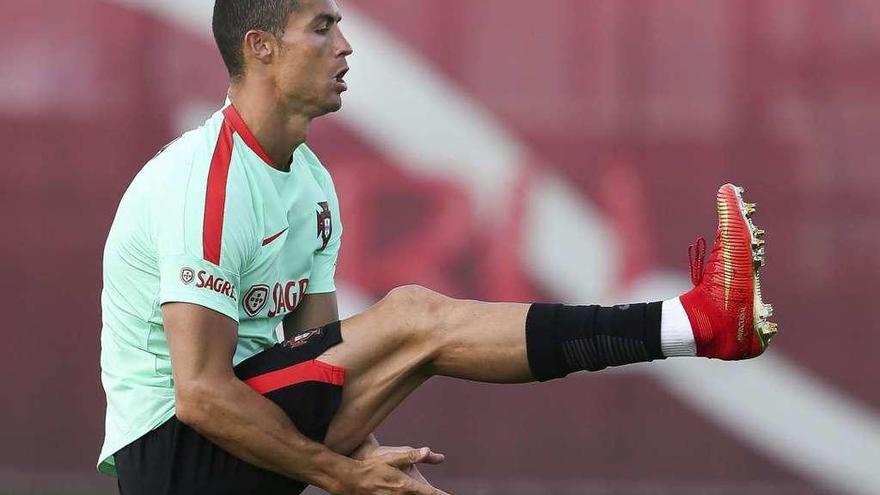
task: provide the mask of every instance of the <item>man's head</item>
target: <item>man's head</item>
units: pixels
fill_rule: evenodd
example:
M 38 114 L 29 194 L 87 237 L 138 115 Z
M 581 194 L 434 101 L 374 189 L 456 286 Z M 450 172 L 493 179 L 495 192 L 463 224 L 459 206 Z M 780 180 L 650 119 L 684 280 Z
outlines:
M 341 16 L 334 0 L 215 0 L 212 31 L 234 85 L 250 78 L 257 78 L 270 83 L 280 103 L 290 106 L 294 110 L 316 116 L 335 111 L 341 107 L 341 93 L 347 88 L 342 78 L 347 70 L 346 57 L 352 53 L 351 47 L 337 26 Z

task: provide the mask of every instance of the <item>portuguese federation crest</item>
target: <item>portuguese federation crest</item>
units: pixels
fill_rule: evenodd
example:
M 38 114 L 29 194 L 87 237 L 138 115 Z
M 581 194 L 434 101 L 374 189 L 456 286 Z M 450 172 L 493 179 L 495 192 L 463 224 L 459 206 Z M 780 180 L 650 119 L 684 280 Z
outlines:
M 319 202 L 318 205 L 320 209 L 317 213 L 317 235 L 322 241 L 321 251 L 326 248 L 330 240 L 332 232 L 332 222 L 331 213 L 327 202 Z

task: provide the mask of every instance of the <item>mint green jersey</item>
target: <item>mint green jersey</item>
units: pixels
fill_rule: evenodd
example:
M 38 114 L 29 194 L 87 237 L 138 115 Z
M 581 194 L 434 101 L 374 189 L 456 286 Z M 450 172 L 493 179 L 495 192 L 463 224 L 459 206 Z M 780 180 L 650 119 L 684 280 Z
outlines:
M 105 246 L 103 264 L 101 356 L 102 381 L 107 397 L 106 434 L 98 465 L 100 472 L 115 475 L 114 453 L 171 418 L 175 412 L 172 370 L 160 306 L 168 301 L 201 304 L 238 322 L 238 340 L 232 366 L 278 342 L 275 331 L 285 315 L 293 311 L 305 294 L 333 292 L 335 268 L 342 230 L 338 202 L 331 178 L 316 156 L 304 144 L 295 150 L 289 173 L 276 170 L 233 106 L 228 105 L 199 128 L 188 132 L 164 149 L 138 173 L 121 200 Z

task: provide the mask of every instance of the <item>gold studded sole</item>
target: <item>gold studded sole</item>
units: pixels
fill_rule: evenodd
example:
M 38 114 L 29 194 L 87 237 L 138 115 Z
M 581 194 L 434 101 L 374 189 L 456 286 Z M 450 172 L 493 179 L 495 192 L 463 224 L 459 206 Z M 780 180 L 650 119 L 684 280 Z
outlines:
M 768 320 L 773 316 L 773 308 L 771 304 L 766 304 L 762 301 L 759 271 L 766 265 L 765 246 L 765 232 L 754 225 L 752 217 L 757 210 L 757 205 L 745 202 L 742 197 L 744 189 L 738 186 L 733 186 L 740 212 L 749 228 L 751 239 L 751 247 L 753 264 L 754 290 L 754 329 L 760 340 L 763 348 L 767 347 L 777 332 L 777 324 Z

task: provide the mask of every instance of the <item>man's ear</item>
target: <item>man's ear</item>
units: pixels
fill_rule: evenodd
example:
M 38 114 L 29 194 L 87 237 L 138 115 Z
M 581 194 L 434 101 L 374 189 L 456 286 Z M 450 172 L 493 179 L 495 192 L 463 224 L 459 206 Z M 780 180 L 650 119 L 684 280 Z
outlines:
M 271 63 L 273 57 L 276 51 L 277 41 L 271 33 L 259 30 L 251 30 L 246 33 L 244 40 L 243 55 L 244 60 L 251 58 L 255 59 L 261 63 L 266 64 Z

